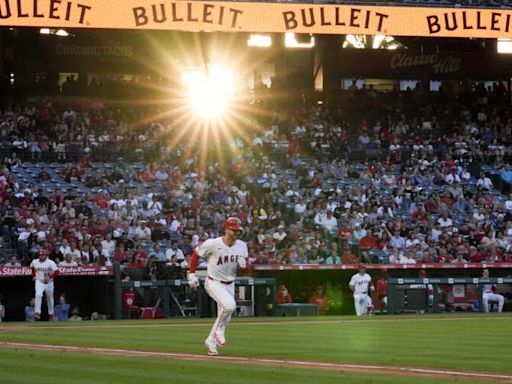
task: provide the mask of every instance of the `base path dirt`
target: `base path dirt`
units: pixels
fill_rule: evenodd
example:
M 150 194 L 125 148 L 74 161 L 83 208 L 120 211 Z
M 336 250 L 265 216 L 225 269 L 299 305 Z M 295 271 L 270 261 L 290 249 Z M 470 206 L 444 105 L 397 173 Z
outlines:
M 0 342 L 0 348 L 40 350 L 44 351 L 90 353 L 101 355 L 117 356 L 148 357 L 180 360 L 243 364 L 259 366 L 275 366 L 293 368 L 302 368 L 326 370 L 342 372 L 356 372 L 368 374 L 396 375 L 412 377 L 429 377 L 441 380 L 452 379 L 464 381 L 482 381 L 502 383 L 512 383 L 512 374 L 474 371 L 444 370 L 446 369 L 374 365 L 348 364 L 323 362 L 288 360 L 230 356 L 222 356 L 210 357 L 206 355 L 183 353 L 133 350 L 121 349 L 52 345 L 42 344 L 7 342 Z

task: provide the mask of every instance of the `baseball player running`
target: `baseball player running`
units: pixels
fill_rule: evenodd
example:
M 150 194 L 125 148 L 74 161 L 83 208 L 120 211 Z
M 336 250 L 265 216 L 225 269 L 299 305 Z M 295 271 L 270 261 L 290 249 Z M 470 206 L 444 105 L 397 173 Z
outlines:
M 368 311 L 369 303 L 371 303 L 371 300 L 368 294 L 369 290 L 373 291 L 374 287 L 370 275 L 366 273 L 366 268 L 364 264 L 359 264 L 359 272 L 353 275 L 349 283 L 349 287 L 353 293 L 356 316 L 366 315 Z
M 54 285 L 53 278 L 59 274 L 58 268 L 54 261 L 48 259 L 48 255 L 46 250 L 42 249 L 39 253 L 38 258 L 33 260 L 30 265 L 32 272 L 33 281 L 35 281 L 35 303 L 34 316 L 35 320 L 39 320 L 41 315 L 42 296 L 45 292 L 47 302 L 49 318 L 50 321 L 54 320 Z
M 502 312 L 504 304 L 504 296 L 500 294 L 495 293 L 493 290 L 493 284 L 483 284 L 483 293 L 482 297 L 483 301 L 483 307 L 485 312 L 489 312 L 489 302 L 498 302 L 498 312 Z M 489 270 L 484 268 L 482 276 L 483 279 L 489 279 Z
M 195 289 L 200 285 L 195 273 L 200 256 L 207 259 L 207 275 L 204 286 L 207 293 L 217 303 L 218 313 L 217 318 L 205 343 L 208 350 L 208 355 L 213 356 L 218 355 L 217 346 L 226 346 L 225 330 L 236 307 L 234 281 L 238 267 L 248 270 L 250 266 L 248 258 L 248 251 L 246 243 L 238 239 L 242 230 L 241 221 L 235 217 L 229 217 L 224 224 L 225 234 L 221 237 L 207 240 L 195 249 L 191 258 L 188 279 L 189 285 Z

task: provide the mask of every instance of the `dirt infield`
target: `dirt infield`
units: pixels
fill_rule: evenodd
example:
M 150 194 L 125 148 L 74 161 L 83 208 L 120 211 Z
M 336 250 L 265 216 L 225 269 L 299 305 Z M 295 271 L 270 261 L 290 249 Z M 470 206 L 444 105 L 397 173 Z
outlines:
M 221 356 L 211 357 L 204 355 L 184 353 L 131 350 L 122 349 L 68 346 L 62 346 L 42 344 L 7 342 L 0 342 L 0 348 L 37 350 L 73 353 L 88 353 L 113 356 L 149 357 L 178 360 L 230 363 L 260 366 L 316 369 L 343 372 L 355 372 L 368 374 L 389 375 L 396 375 L 408 377 L 427 377 L 441 380 L 452 379 L 463 381 L 483 381 L 501 383 L 512 383 L 512 374 L 502 373 L 448 370 L 429 368 L 398 366 L 370 365 L 350 364 L 304 361 L 228 356 Z

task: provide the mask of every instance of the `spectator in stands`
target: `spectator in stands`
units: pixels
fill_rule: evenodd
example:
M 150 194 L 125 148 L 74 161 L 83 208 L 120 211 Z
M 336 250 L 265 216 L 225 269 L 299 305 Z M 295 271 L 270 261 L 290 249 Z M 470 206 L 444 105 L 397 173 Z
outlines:
M 278 244 L 282 241 L 287 237 L 287 233 L 284 230 L 284 225 L 280 224 L 277 228 L 277 231 L 273 233 L 272 237 L 277 244 Z
M 480 172 L 480 176 L 478 180 L 477 181 L 477 187 L 481 187 L 485 189 L 486 190 L 492 190 L 493 188 L 493 184 L 490 178 L 484 172 Z
M 127 251 L 125 250 L 124 245 L 123 243 L 116 245 L 113 257 L 113 261 L 120 264 L 123 264 L 128 262 L 130 258 Z
M 313 246 L 306 254 L 308 260 L 310 264 L 322 264 L 324 263 L 324 259 L 323 255 L 319 252 L 319 250 L 317 246 Z
M 157 261 L 162 262 L 163 262 L 167 261 L 166 254 L 163 252 L 159 243 L 155 243 L 152 250 L 149 255 L 150 259 L 152 257 L 156 257 Z
M 134 239 L 143 240 L 150 240 L 151 238 L 151 230 L 147 225 L 147 221 L 145 220 L 141 220 L 139 224 L 136 228 L 134 232 L 133 237 Z
M 398 229 L 395 229 L 393 235 L 390 240 L 389 243 L 390 246 L 399 250 L 405 248 L 406 242 L 405 238 L 400 235 L 400 229 L 396 228 Z
M 14 255 L 10 257 L 9 262 L 8 262 L 3 266 L 8 267 L 20 267 L 21 265 L 18 261 L 16 256 Z
M 59 297 L 58 304 L 56 304 L 54 308 L 54 312 L 55 320 L 58 321 L 67 321 L 69 320 L 69 316 L 70 306 L 66 301 L 66 297 L 64 293 L 61 293 Z
M 181 263 L 185 260 L 185 256 L 182 250 L 178 247 L 178 242 L 174 240 L 171 244 L 171 247 L 166 250 L 165 255 L 166 259 L 169 261 L 171 260 L 172 256 L 176 256 L 176 262 Z
M 352 252 L 350 247 L 349 246 L 345 246 L 343 249 L 343 252 L 341 258 L 342 264 L 354 264 L 359 263 L 359 258 L 353 253 Z
M 78 266 L 78 262 L 73 259 L 73 255 L 71 253 L 67 253 L 64 257 L 64 260 L 59 263 L 59 267 L 67 267 Z
M 512 183 L 512 167 L 510 164 L 506 164 L 503 170 L 501 170 L 500 174 L 500 178 L 505 187 L 505 191 L 508 192 L 510 191 L 510 186 Z
M 341 258 L 338 253 L 338 243 L 334 242 L 332 242 L 330 247 L 327 251 L 325 259 L 325 264 L 327 265 L 331 265 L 335 264 L 337 265 L 342 264 L 341 259 Z

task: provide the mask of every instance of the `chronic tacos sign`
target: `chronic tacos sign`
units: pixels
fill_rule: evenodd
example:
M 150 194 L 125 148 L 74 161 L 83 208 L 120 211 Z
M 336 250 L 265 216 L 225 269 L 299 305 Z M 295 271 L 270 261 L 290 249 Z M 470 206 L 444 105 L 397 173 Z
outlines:
M 192 1 L 106 0 L 0 0 L 0 26 L 22 26 L 68 28 L 150 29 L 192 31 L 273 32 L 280 33 L 287 32 L 323 34 L 377 34 L 411 36 L 470 37 L 491 38 L 510 37 L 512 33 L 512 10 L 498 9 L 401 7 L 338 5 L 263 3 L 240 2 Z

